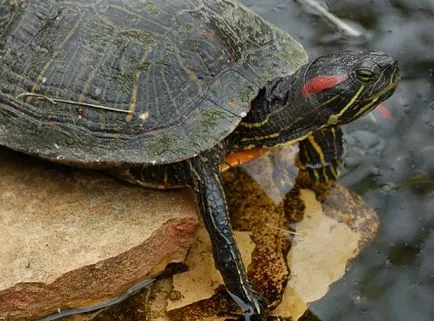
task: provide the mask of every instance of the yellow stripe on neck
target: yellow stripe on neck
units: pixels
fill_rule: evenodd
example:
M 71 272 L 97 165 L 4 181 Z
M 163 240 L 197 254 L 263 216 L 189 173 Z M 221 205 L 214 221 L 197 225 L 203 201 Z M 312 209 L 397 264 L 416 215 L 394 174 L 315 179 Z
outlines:
M 363 86 L 362 84 L 355 94 L 351 99 L 338 114 L 334 114 L 330 115 L 328 121 L 327 119 L 327 124 L 330 125 L 335 125 L 339 123 L 339 119 L 355 102 L 359 97 L 365 88 L 364 84 Z

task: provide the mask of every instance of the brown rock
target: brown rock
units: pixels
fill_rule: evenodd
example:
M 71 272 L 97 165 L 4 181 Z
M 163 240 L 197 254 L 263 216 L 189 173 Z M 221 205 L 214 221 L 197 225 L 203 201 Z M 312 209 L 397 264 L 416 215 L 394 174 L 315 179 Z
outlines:
M 272 311 L 268 320 L 297 320 L 305 313 L 309 303 L 323 296 L 331 284 L 343 275 L 348 264 L 374 236 L 378 226 L 378 220 L 373 209 L 363 203 L 362 199 L 341 186 L 335 186 L 324 205 L 317 201 L 330 192 L 330 186 L 324 188 L 317 186 L 316 192 L 300 187 L 310 185 L 302 180 L 307 177 L 302 173 L 294 183 L 296 171 L 291 166 L 292 159 L 287 149 L 278 154 L 265 157 L 248 166 L 249 172 L 253 173 L 253 179 L 240 170 L 226 173 L 226 191 L 236 239 L 252 282 L 256 289 L 267 297 Z M 118 305 L 113 306 L 87 321 L 137 321 L 141 320 L 160 321 L 221 321 L 234 318 L 242 313 L 225 292 L 220 275 L 214 268 L 209 237 L 202 227 L 187 259 L 189 271 L 158 282 L 150 288 Z M 132 311 L 140 311 L 142 316 L 138 317 Z
M 240 170 L 226 173 L 226 189 L 235 235 L 251 280 L 255 288 L 266 296 L 272 310 L 269 320 L 297 320 L 305 311 L 310 303 L 326 294 L 330 284 L 342 277 L 348 264 L 374 236 L 378 226 L 378 220 L 373 209 L 363 203 L 362 199 L 341 186 L 335 186 L 324 204 L 318 201 L 330 193 L 330 186 L 316 186 L 315 191 L 305 188 L 310 185 L 303 181 L 305 174 L 299 175 L 296 182 L 287 177 L 294 178 L 296 171 L 290 165 L 292 161 L 287 149 L 280 153 L 269 155 L 248 166 L 248 171 L 254 174 L 253 179 Z M 124 301 L 96 314 L 71 317 L 67 321 L 111 321 L 115 320 L 128 321 L 187 321 L 194 320 L 210 321 L 225 320 L 242 314 L 226 293 L 220 275 L 214 268 L 209 237 L 202 227 L 187 259 L 189 271 L 159 281 Z
M 157 275 L 171 262 L 183 261 L 190 246 L 193 242 L 198 224 L 197 211 L 193 196 L 188 190 L 158 192 L 121 183 L 98 172 L 72 169 L 51 164 L 1 148 L 0 153 L 0 222 L 2 229 L 0 237 L 0 320 L 32 320 L 60 310 L 97 304 L 117 296 L 139 281 Z

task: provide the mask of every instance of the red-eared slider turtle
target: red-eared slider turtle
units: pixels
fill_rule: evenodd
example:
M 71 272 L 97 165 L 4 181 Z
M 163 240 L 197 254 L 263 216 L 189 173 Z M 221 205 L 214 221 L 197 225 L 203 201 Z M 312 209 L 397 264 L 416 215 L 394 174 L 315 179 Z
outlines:
M 366 114 L 393 93 L 397 84 L 399 71 L 395 59 L 379 51 L 347 51 L 326 55 L 306 63 L 305 51 L 290 35 L 269 24 L 234 0 L 151 0 L 147 1 L 85 0 L 10 1 L 0 0 L 0 144 L 18 151 L 77 166 L 118 169 L 120 177 L 136 183 L 158 187 L 186 184 L 192 186 L 196 192 L 202 216 L 211 238 L 215 262 L 221 273 L 229 293 L 243 311 L 246 319 L 263 319 L 266 314 L 257 294 L 250 287 L 231 231 L 224 192 L 221 185 L 220 168 L 225 156 L 231 153 L 258 148 L 270 148 L 300 141 L 300 159 L 315 180 L 330 180 L 335 178 L 342 151 L 340 126 Z

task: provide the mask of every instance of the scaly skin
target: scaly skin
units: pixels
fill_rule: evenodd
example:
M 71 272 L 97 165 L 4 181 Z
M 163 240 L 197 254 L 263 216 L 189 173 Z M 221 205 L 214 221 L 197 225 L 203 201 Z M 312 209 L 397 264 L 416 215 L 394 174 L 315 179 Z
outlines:
M 208 153 L 204 153 L 206 154 L 188 161 L 192 175 L 192 185 L 198 196 L 198 200 L 204 224 L 210 236 L 215 264 L 219 269 L 229 294 L 244 312 L 246 320 L 254 320 L 260 316 L 265 308 L 261 303 L 262 298 L 255 293 L 248 282 L 245 271 L 238 248 L 233 237 L 224 191 L 221 182 L 221 175 L 218 169 L 220 164 L 218 157 Z

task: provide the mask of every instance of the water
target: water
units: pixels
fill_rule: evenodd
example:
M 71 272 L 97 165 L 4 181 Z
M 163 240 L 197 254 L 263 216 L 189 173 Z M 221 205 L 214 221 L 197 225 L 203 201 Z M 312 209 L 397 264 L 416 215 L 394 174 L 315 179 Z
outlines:
M 286 30 L 303 44 L 311 57 L 345 48 L 371 48 L 383 50 L 397 58 L 401 69 L 401 83 L 395 95 L 376 112 L 346 127 L 346 146 L 345 167 L 340 181 L 360 194 L 377 209 L 381 222 L 381 227 L 377 237 L 351 266 L 346 276 L 332 287 L 327 296 L 311 305 L 311 311 L 323 321 L 378 321 L 403 321 L 434 321 L 434 161 L 434 52 L 434 0 L 330 0 L 319 3 L 354 29 L 363 33 L 361 38 L 338 30 L 336 25 L 319 17 L 315 10 L 299 1 L 283 0 L 242 0 L 245 4 L 271 22 Z

